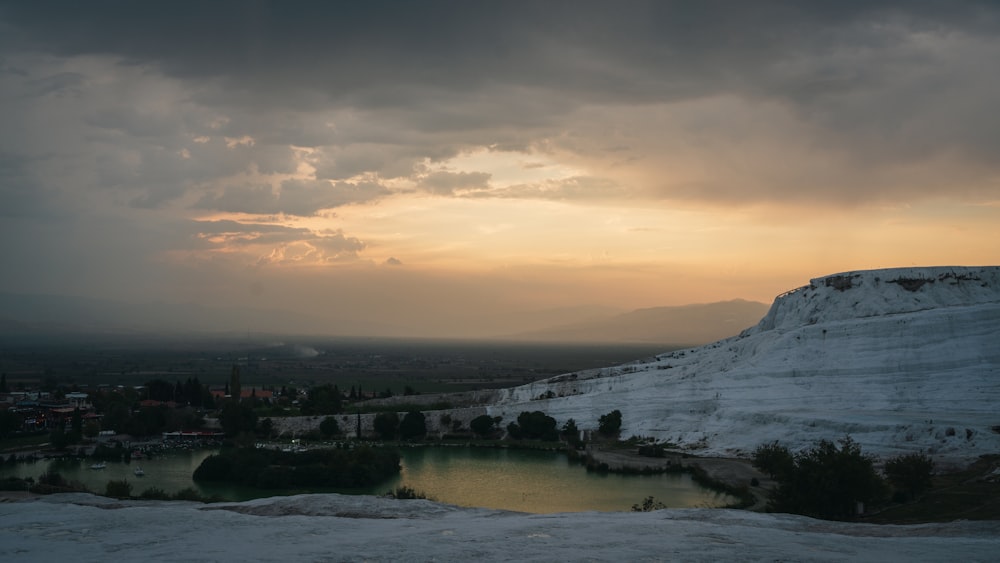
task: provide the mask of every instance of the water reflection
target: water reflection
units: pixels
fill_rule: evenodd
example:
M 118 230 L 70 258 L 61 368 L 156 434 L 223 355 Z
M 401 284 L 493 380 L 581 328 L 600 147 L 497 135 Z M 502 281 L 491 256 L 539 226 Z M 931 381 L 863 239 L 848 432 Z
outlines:
M 462 506 L 473 506 L 540 513 L 590 511 L 624 511 L 651 495 L 670 507 L 722 506 L 734 500 L 730 497 L 700 487 L 685 474 L 639 476 L 593 473 L 570 461 L 562 453 L 539 451 L 478 448 L 446 448 L 413 448 L 403 450 L 403 470 L 400 476 L 386 483 L 385 490 L 404 485 L 426 494 L 437 501 Z
M 544 451 L 454 447 L 419 448 L 402 449 L 402 470 L 400 475 L 368 490 L 339 492 L 382 494 L 399 486 L 410 487 L 437 501 L 461 506 L 493 508 L 538 513 L 593 511 L 626 511 L 649 495 L 671 508 L 721 506 L 735 500 L 725 495 L 701 488 L 685 474 L 653 475 L 622 475 L 594 473 L 571 461 L 562 453 Z M 133 486 L 134 495 L 154 486 L 171 494 L 191 486 L 205 496 L 216 495 L 235 500 L 301 493 L 306 491 L 278 490 L 264 491 L 240 487 L 195 484 L 190 476 L 205 457 L 215 452 L 211 450 L 173 452 L 163 456 L 129 464 L 109 462 L 105 470 L 92 470 L 88 461 L 62 460 L 23 464 L 5 464 L 0 471 L 0 476 L 38 477 L 48 469 L 58 472 L 67 480 L 81 482 L 94 492 L 103 492 L 109 480 L 128 480 Z M 135 476 L 132 469 L 140 464 L 146 473 L 144 477 Z

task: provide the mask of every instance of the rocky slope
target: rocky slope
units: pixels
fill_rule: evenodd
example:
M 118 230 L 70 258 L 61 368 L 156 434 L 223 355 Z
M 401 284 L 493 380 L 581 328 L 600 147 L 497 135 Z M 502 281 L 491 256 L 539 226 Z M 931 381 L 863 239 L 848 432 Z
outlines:
M 573 417 L 582 428 L 596 428 L 599 416 L 618 408 L 623 414 L 622 436 L 637 435 L 672 441 L 705 454 L 742 455 L 764 442 L 776 440 L 795 449 L 810 446 L 821 438 L 836 439 L 849 433 L 866 451 L 885 456 L 917 451 L 928 453 L 942 463 L 964 463 L 982 454 L 1000 452 L 1000 267 L 928 267 L 849 272 L 813 279 L 809 284 L 778 296 L 762 320 L 736 337 L 626 365 L 567 374 L 504 391 L 489 413 L 511 422 L 524 410 L 542 410 L 562 423 Z

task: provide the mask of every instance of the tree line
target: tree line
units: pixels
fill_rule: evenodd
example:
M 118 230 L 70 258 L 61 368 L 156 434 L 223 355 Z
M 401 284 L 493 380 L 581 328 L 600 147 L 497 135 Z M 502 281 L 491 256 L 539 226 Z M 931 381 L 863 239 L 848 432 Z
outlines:
M 771 494 L 769 509 L 821 518 L 843 520 L 857 516 L 860 508 L 889 501 L 902 502 L 915 499 L 932 484 L 933 463 L 927 456 L 918 453 L 898 456 L 887 460 L 884 466 L 885 478 L 876 470 L 877 457 L 862 453 L 860 446 L 848 436 L 835 443 L 822 439 L 816 446 L 794 454 L 786 447 L 775 442 L 759 446 L 752 454 L 753 465 L 773 478 L 778 484 Z

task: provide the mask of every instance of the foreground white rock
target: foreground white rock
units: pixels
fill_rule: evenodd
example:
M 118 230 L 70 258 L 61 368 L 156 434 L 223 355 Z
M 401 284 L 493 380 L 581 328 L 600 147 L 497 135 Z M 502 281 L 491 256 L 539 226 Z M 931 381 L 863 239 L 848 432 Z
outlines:
M 992 561 L 1000 551 L 1000 522 L 966 522 L 912 526 L 881 526 L 818 521 L 803 517 L 707 509 L 669 510 L 647 513 L 591 513 L 536 515 L 452 507 L 428 502 L 333 495 L 306 495 L 211 505 L 180 502 L 120 502 L 87 495 L 57 495 L 33 501 L 0 504 L 0 559 L 7 561 L 412 561 L 723 561 L 727 560 L 864 561 Z
M 892 269 L 852 272 L 813 279 L 810 284 L 778 297 L 761 323 L 735 337 L 693 349 L 664 354 L 652 360 L 565 375 L 507 390 L 489 412 L 512 422 L 521 411 L 542 410 L 561 423 L 573 417 L 581 428 L 597 428 L 597 417 L 618 408 L 624 414 L 622 436 L 637 435 L 672 441 L 707 455 L 742 456 L 763 442 L 778 440 L 795 450 L 811 446 L 821 439 L 837 439 L 849 433 L 867 452 L 887 456 L 918 451 L 932 455 L 940 464 L 964 464 L 983 454 L 1000 451 L 1000 267 L 944 267 Z

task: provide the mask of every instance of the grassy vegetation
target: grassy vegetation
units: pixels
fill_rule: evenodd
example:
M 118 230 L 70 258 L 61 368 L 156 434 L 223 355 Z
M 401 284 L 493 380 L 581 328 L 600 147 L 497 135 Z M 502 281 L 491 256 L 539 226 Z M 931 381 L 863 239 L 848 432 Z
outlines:
M 932 487 L 914 502 L 892 505 L 881 511 L 864 519 L 868 523 L 905 524 L 952 521 L 961 519 L 972 520 L 1000 520 L 1000 480 L 995 472 L 1000 466 L 1000 455 L 985 456 L 963 471 L 938 475 L 934 477 Z
M 400 500 L 428 499 L 425 493 L 404 485 L 400 485 L 393 490 L 387 492 L 387 496 Z
M 49 442 L 50 432 L 45 432 L 7 437 L 0 441 L 0 453 L 5 453 L 25 450 L 44 446 Z

